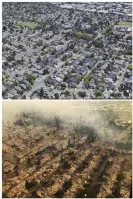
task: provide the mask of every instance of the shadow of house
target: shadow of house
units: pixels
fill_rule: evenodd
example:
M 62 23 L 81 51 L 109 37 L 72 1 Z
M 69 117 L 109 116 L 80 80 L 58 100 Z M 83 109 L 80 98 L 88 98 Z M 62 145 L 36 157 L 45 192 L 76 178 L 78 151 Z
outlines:
M 38 195 L 36 191 L 33 191 L 31 195 L 30 194 L 29 198 L 42 198 L 42 197 Z

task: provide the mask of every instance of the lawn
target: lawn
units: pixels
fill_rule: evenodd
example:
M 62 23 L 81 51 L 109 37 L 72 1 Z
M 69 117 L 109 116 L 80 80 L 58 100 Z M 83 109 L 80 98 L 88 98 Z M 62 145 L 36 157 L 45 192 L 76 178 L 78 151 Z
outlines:
M 132 55 L 126 55 L 126 57 L 131 58 L 132 58 Z
M 29 21 L 26 22 L 22 22 L 18 24 L 20 27 L 24 28 L 28 28 L 33 30 L 34 29 L 38 26 L 38 24 L 33 22 L 27 22 Z
M 88 85 L 89 81 L 92 79 L 92 75 L 88 74 L 90 75 L 86 75 L 84 79 L 85 84 Z
M 119 21 L 119 25 L 122 26 L 132 27 L 132 23 L 130 22 L 121 21 L 120 23 Z
M 93 36 L 94 35 L 83 32 L 78 31 L 74 31 L 73 33 L 73 37 L 74 36 L 80 39 L 92 39 Z
M 132 70 L 132 65 L 129 65 L 127 68 L 130 70 Z
M 112 25 L 110 25 L 104 29 L 103 32 L 104 35 L 109 35 L 110 34 L 112 29 Z

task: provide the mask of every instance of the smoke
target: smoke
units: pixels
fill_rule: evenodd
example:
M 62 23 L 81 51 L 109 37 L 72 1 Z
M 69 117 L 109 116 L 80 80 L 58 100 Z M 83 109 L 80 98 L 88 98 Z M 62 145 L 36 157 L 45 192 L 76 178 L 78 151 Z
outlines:
M 71 123 L 75 124 L 80 122 L 81 124 L 82 122 L 86 125 L 89 124 L 94 126 L 99 129 L 99 124 L 101 124 L 102 120 L 101 115 L 97 112 L 95 110 L 91 110 L 94 105 L 96 109 L 97 105 L 98 107 L 97 103 L 91 102 L 82 101 L 78 102 L 70 101 L 44 101 L 33 101 L 29 100 L 31 101 L 4 101 L 3 104 L 3 108 L 2 113 L 3 111 L 3 118 L 4 122 L 8 122 L 12 123 L 16 119 L 16 115 L 17 115 L 22 112 L 31 112 L 31 111 L 39 113 L 44 116 L 47 117 L 51 117 L 58 116 L 63 119 L 70 122 Z
M 116 101 L 112 102 L 108 101 L 66 101 L 53 100 L 49 101 L 48 100 L 24 101 L 20 100 L 22 101 L 3 101 L 3 121 L 4 123 L 9 122 L 7 123 L 12 123 L 17 119 L 16 116 L 23 112 L 37 112 L 35 113 L 40 114 L 45 118 L 52 118 L 56 116 L 63 120 L 64 121 L 69 125 L 67 126 L 81 126 L 81 125 L 93 127 L 97 133 L 97 135 L 103 139 L 107 139 L 114 144 L 114 139 L 116 135 L 116 130 L 118 135 L 119 132 L 115 128 L 116 127 L 107 125 L 108 124 L 108 120 L 112 117 L 120 119 L 121 118 L 127 121 L 128 120 L 132 120 L 131 117 L 131 101 Z M 114 117 L 112 113 L 116 113 Z

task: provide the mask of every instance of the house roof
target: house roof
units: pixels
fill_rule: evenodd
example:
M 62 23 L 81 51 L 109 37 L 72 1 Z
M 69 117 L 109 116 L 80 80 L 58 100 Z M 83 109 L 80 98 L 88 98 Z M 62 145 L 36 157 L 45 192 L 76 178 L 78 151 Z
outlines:
M 98 86 L 101 87 L 105 87 L 105 83 L 99 83 Z
M 113 80 L 111 78 L 107 78 L 105 79 L 109 82 L 112 82 L 113 84 Z
M 60 82 L 64 80 L 62 78 L 57 76 L 56 78 L 55 76 L 55 80 L 58 82 Z
M 71 77 L 70 80 L 72 83 L 77 83 L 77 78 L 75 77 Z

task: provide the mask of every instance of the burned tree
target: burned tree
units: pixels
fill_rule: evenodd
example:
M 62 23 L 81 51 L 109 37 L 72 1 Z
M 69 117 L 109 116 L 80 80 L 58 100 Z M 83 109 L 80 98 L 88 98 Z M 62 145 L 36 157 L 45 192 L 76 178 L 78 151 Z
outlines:
M 70 164 L 67 159 L 66 157 L 62 156 L 60 161 L 62 165 L 63 170 L 64 169 L 66 169 L 70 168 Z
M 87 142 L 89 143 L 94 142 L 97 137 L 96 131 L 93 127 L 89 127 L 88 131 Z
M 28 182 L 28 180 L 26 180 L 25 184 L 25 188 L 28 190 L 32 189 L 33 187 L 37 185 L 37 182 L 33 181 L 32 182 Z

